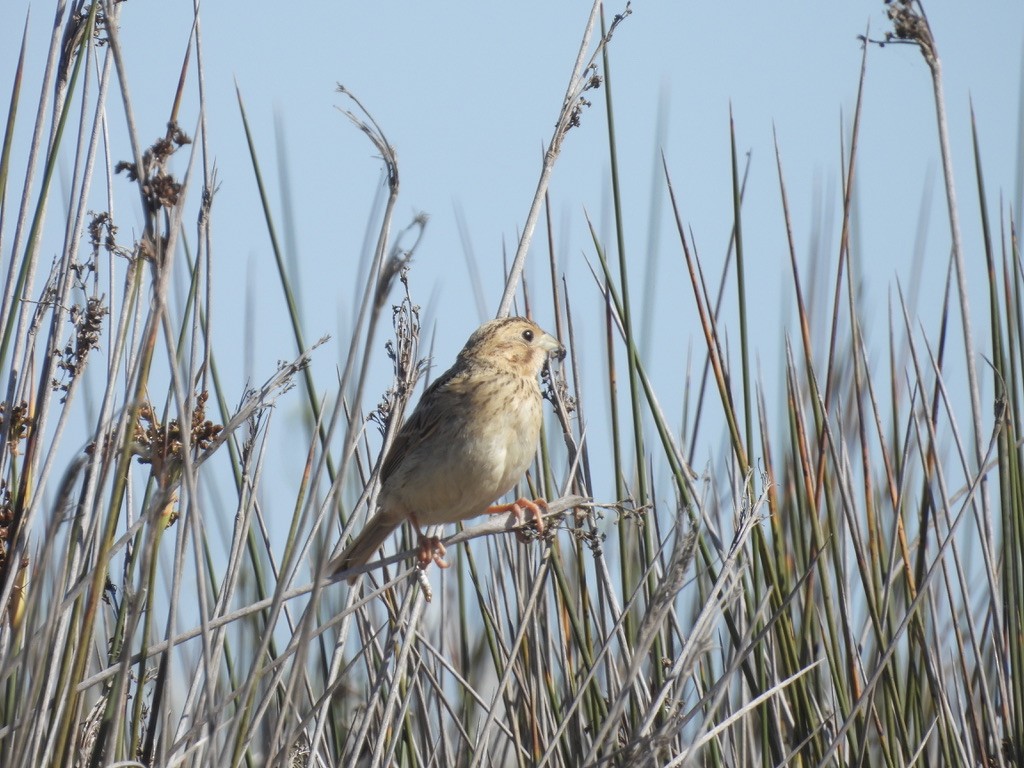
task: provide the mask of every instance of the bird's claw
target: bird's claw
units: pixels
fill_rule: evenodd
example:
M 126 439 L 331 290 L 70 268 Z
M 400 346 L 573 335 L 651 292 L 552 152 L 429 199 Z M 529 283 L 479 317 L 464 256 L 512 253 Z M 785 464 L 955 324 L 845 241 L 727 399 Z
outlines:
M 525 521 L 525 512 L 529 512 L 539 536 L 544 533 L 544 525 L 542 508 L 547 510 L 547 502 L 542 497 L 532 500 L 522 497 L 511 503 L 491 506 L 486 511 L 491 514 L 498 514 L 512 512 L 519 526 L 523 525 Z M 527 538 L 523 530 L 517 530 L 517 537 L 524 542 Z
M 421 570 L 425 570 L 433 561 L 439 568 L 446 569 L 451 565 L 444 558 L 446 550 L 439 537 L 427 537 L 421 535 L 418 542 L 417 565 Z

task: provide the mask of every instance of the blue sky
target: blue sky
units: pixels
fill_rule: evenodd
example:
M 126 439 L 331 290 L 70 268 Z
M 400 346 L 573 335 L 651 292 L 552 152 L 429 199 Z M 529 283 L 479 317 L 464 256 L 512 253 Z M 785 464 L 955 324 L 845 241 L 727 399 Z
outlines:
M 411 274 L 413 292 L 437 330 L 436 359 L 444 368 L 481 318 L 471 290 L 454 209 L 462 210 L 475 257 L 482 269 L 487 316 L 494 313 L 502 288 L 501 251 L 513 252 L 535 187 L 543 143 L 549 139 L 589 9 L 589 3 L 316 3 L 290 5 L 205 3 L 201 18 L 210 147 L 221 185 L 213 210 L 216 347 L 230 392 L 239 392 L 248 373 L 261 382 L 279 360 L 294 356 L 235 96 L 236 83 L 245 103 L 279 226 L 285 226 L 284 188 L 290 193 L 290 254 L 297 265 L 307 339 L 344 330 L 353 311 L 352 267 L 362 258 L 367 221 L 382 176 L 374 150 L 336 109 L 348 105 L 333 89 L 340 81 L 361 99 L 397 149 L 403 185 L 394 221 L 398 229 L 422 211 L 431 218 Z M 817 260 L 833 275 L 839 236 L 841 141 L 853 111 L 862 52 L 858 34 L 882 37 L 889 28 L 882 2 L 692 3 L 635 2 L 610 47 L 628 254 L 636 291 L 656 264 L 655 327 L 645 344 L 655 382 L 676 421 L 688 351 L 703 347 L 657 161 L 663 150 L 687 221 L 710 277 L 721 267 L 732 223 L 728 113 L 733 110 L 739 152 L 752 158 L 744 227 L 755 348 L 768 384 L 778 385 L 783 333 L 793 331 L 788 258 L 773 150 L 773 128 L 778 134 L 801 263 Z M 868 306 L 878 308 L 867 341 L 876 356 L 885 351 L 887 302 L 897 279 L 922 291 L 922 321 L 934 320 L 949 250 L 931 83 L 922 55 L 910 45 L 869 50 L 861 140 L 855 245 Z M 999 201 L 1019 201 L 1020 97 L 1024 5 L 1008 1 L 927 5 L 944 68 L 945 89 L 977 333 L 985 337 L 985 289 L 970 134 L 970 100 L 977 118 L 991 215 L 999 221 Z M 592 107 L 566 142 L 551 185 L 557 249 L 581 323 L 599 323 L 601 304 L 584 258 L 594 258 L 584 215 L 588 211 L 610 247 L 609 174 L 602 91 L 591 92 Z M 121 5 L 121 28 L 137 122 L 146 141 L 162 134 L 191 29 L 191 3 L 130 1 Z M 31 6 L 26 94 L 38 94 L 51 6 L 14 1 L 0 32 L 0 67 L 11 83 L 24 15 Z M 535 249 L 526 272 L 538 294 L 537 320 L 550 327 L 545 251 Z M 315 370 L 325 392 L 334 387 L 336 366 L 347 352 L 335 341 L 321 353 Z M 911 273 L 920 206 L 931 195 L 922 275 Z M 112 97 L 109 110 L 114 159 L 128 158 L 120 101 Z M 247 285 L 258 304 L 251 363 L 241 347 Z M 198 121 L 194 66 L 179 122 L 192 134 Z M 600 334 L 582 334 L 584 364 L 601 366 Z M 140 220 L 131 195 L 122 193 L 119 220 L 124 233 Z M 32 105 L 25 101 L 20 114 L 16 159 L 31 129 Z M 368 384 L 371 402 L 390 380 L 382 353 L 379 377 Z M 734 288 L 730 288 L 726 322 L 736 344 Z M 662 218 L 655 233 L 649 231 L 651 209 L 661 207 Z M 46 239 L 52 252 L 59 248 L 59 226 Z M 717 449 L 717 436 L 710 434 L 704 460 Z

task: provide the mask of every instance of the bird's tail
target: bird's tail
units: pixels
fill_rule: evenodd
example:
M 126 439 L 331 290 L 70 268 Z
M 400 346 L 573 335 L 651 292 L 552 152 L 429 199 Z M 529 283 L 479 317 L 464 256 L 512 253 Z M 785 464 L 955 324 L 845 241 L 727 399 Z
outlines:
M 343 571 L 358 567 L 366 563 L 394 530 L 398 527 L 399 523 L 385 519 L 384 515 L 378 514 L 370 521 L 359 534 L 328 567 L 328 573 L 333 575 Z M 350 576 L 347 582 L 351 585 L 357 581 L 359 574 Z

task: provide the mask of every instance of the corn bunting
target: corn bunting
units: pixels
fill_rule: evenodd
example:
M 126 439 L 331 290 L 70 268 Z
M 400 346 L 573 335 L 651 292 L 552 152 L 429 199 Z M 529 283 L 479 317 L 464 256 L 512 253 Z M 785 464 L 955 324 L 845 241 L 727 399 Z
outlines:
M 445 568 L 445 550 L 438 537 L 425 538 L 421 527 L 466 520 L 483 513 L 514 512 L 520 520 L 526 510 L 531 513 L 540 531 L 544 530 L 540 508 L 546 501 L 521 498 L 510 504 L 488 506 L 511 489 L 528 469 L 537 448 L 542 418 L 542 397 L 537 377 L 551 354 L 564 359 L 565 351 L 560 343 L 527 318 L 513 317 L 489 321 L 474 332 L 460 352 L 454 365 L 427 389 L 410 418 L 401 427 L 383 463 L 377 512 L 355 539 L 328 567 L 331 574 L 363 565 L 402 522 L 409 519 L 419 535 L 418 565 L 425 569 L 432 561 Z M 353 584 L 359 576 L 352 576 L 348 583 Z

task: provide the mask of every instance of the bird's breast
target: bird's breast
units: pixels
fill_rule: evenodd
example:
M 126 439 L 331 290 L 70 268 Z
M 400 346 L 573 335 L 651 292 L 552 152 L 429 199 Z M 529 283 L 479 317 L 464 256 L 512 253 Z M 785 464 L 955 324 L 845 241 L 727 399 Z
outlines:
M 496 376 L 479 380 L 464 392 L 457 409 L 443 436 L 429 447 L 430 453 L 413 462 L 406 462 L 385 485 L 381 493 L 381 505 L 397 505 L 414 514 L 423 526 L 465 519 L 481 514 L 489 505 L 509 491 L 522 477 L 532 461 L 537 446 L 542 418 L 542 399 L 536 379 L 519 376 Z

